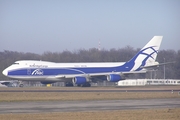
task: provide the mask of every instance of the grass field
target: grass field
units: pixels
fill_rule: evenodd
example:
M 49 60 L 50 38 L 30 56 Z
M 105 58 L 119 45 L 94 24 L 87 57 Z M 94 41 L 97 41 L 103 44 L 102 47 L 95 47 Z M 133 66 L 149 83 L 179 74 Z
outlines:
M 0 120 L 180 120 L 180 108 L 164 108 L 166 109 L 162 109 L 130 110 L 121 110 L 105 111 L 101 111 L 79 112 L 63 112 L 43 113 L 30 113 L 14 114 L 8 113 L 10 114 L 0 114 Z M 62 100 L 60 101 L 69 100 L 110 100 L 131 99 L 142 99 L 163 98 L 179 98 L 180 96 L 177 91 L 172 93 L 171 93 L 171 89 L 179 89 L 179 85 L 178 87 L 176 86 L 177 87 L 172 87 L 162 88 L 160 87 L 155 89 L 169 89 L 170 91 L 168 92 L 0 92 L 0 102 L 4 102 L 37 101 L 51 101 Z M 55 89 L 69 89 L 73 90 L 79 89 L 83 90 L 88 89 L 108 89 L 110 90 L 115 88 L 34 88 L 34 89 L 39 90 L 50 89 L 48 90 Z M 120 88 L 125 90 L 134 89 L 138 89 L 136 88 Z M 11 90 L 16 90 L 21 88 L 15 88 L 11 88 Z M 26 89 L 31 89 L 33 88 L 23 88 L 21 89 Z M 146 89 L 141 87 L 140 89 Z M 149 89 L 153 89 L 151 88 L 146 88 Z M 6 89 L 8 88 L 4 88 L 2 89 Z
M 30 113 L 24 114 L 26 113 L 18 114 L 0 114 L 0 120 L 180 120 L 180 108 L 168 109 L 161 109 L 135 110 L 123 110 L 115 111 L 117 110 L 111 111 L 107 111 L 89 112 L 68 112 L 50 113 Z
M 0 92 L 0 102 L 4 102 L 23 101 L 51 101 L 62 100 L 60 101 L 67 100 L 69 101 L 74 100 L 112 100 L 129 99 L 143 99 L 162 98 L 176 98 L 180 97 L 180 95 L 178 95 L 178 92 L 174 92 L 173 94 L 170 92 L 131 92 Z

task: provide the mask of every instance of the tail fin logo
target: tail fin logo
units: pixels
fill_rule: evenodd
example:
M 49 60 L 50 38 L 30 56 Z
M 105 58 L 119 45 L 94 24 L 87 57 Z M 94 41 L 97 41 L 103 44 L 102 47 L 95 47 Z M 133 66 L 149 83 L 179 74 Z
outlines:
M 154 36 L 139 52 L 129 61 L 124 64 L 124 67 L 126 71 L 138 71 L 142 69 L 144 65 L 145 66 L 149 66 L 154 65 L 154 64 L 156 61 L 157 56 L 159 48 L 160 48 L 161 43 L 163 36 Z
M 146 66 L 146 64 L 151 64 L 155 62 L 157 56 L 158 50 L 154 49 L 157 47 L 155 46 L 150 46 L 152 47 L 148 47 L 143 49 L 133 58 L 131 62 L 135 63 L 134 64 L 133 68 L 130 70 L 140 70 L 141 68 L 141 66 Z
M 144 59 L 146 60 L 150 58 L 153 58 L 151 59 L 155 60 L 158 52 L 158 50 L 153 49 L 157 46 L 151 46 L 153 47 L 149 47 L 144 49 L 140 51 L 139 55 L 143 55 L 148 56 Z

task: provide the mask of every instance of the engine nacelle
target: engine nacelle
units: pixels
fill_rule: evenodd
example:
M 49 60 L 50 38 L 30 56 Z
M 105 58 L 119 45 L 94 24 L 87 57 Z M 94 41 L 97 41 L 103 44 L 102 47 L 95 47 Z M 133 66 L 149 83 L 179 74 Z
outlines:
M 42 84 L 51 84 L 56 82 L 48 81 L 41 81 Z
M 79 84 L 77 85 L 84 84 L 88 81 L 86 77 L 80 76 L 76 76 L 78 77 L 73 78 L 73 80 L 72 80 L 74 84 Z
M 118 74 L 111 74 L 107 76 L 107 80 L 110 82 L 117 82 L 121 80 L 123 80 L 123 78 Z

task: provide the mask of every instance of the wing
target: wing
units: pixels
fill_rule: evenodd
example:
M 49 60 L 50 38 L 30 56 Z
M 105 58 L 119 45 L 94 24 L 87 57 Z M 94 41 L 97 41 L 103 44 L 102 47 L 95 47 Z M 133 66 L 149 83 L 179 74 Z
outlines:
M 122 80 L 123 80 L 126 78 L 124 77 L 130 74 L 145 73 L 147 72 L 144 70 L 140 70 L 142 71 L 138 71 L 122 72 L 111 72 L 97 73 L 83 74 L 79 74 L 63 75 L 59 75 L 55 76 L 55 78 L 60 79 L 66 79 L 67 81 L 71 81 L 73 78 L 78 77 L 80 76 L 91 80 L 91 82 L 94 82 L 106 80 L 110 81 L 111 82 L 116 82 L 116 80 L 114 81 L 113 79 L 115 78 L 109 78 L 109 80 L 108 79 L 109 76 L 113 77 L 114 76 L 119 76 L 119 79 L 118 77 L 117 81 Z

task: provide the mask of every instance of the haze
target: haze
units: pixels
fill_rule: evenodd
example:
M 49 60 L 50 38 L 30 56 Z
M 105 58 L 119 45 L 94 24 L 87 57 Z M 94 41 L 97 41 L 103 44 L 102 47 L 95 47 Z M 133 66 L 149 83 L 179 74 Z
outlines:
M 153 0 L 149 1 L 139 0 L 89 0 L 22 0 L 0 0 L 0 51 L 8 50 L 13 51 L 23 52 L 42 53 L 46 51 L 59 52 L 66 50 L 72 51 L 80 49 L 98 48 L 100 41 L 100 48 L 109 49 L 113 48 L 118 49 L 129 45 L 135 48 L 142 48 L 154 35 L 160 35 L 164 36 L 161 48 L 159 49 L 168 49 L 179 50 L 180 36 L 180 0 Z

